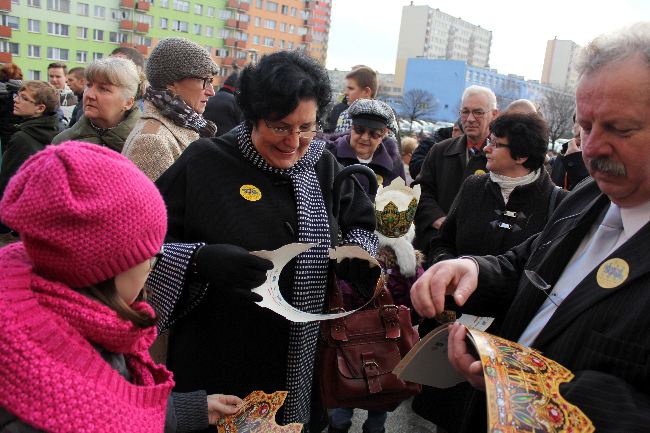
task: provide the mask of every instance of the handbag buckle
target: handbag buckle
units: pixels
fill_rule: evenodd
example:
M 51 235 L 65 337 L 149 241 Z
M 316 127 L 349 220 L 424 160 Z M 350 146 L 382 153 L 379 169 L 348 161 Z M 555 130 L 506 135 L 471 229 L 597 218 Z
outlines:
M 362 352 L 363 369 L 366 379 L 369 393 L 374 394 L 378 393 L 382 391 L 382 387 L 379 378 L 379 367 L 378 363 L 374 359 L 374 352 Z
M 384 305 L 381 309 L 381 317 L 384 324 L 385 330 L 385 339 L 399 339 L 401 335 L 401 330 L 399 322 L 399 315 L 398 317 L 399 310 L 396 305 Z

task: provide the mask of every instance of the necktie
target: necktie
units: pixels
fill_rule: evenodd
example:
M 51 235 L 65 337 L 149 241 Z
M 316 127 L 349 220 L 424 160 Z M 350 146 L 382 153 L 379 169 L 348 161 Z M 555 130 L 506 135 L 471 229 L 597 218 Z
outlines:
M 549 320 L 559 305 L 589 273 L 611 254 L 623 230 L 623 225 L 619 207 L 612 202 L 603 220 L 582 251 L 577 254 L 564 270 L 547 299 L 541 307 L 519 339 L 519 343 L 525 345 L 531 345 L 539 333 Z

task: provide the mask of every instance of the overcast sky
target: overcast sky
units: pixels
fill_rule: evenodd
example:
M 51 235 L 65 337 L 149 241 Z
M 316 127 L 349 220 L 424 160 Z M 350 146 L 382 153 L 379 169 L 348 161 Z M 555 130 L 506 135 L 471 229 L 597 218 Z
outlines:
M 522 75 L 527 79 L 540 80 L 547 40 L 555 38 L 572 40 L 582 46 L 599 34 L 625 26 L 641 20 L 650 20 L 650 1 L 646 0 L 543 0 L 539 1 L 513 0 L 467 1 L 449 0 L 416 1 L 414 5 L 427 5 L 464 20 L 492 31 L 492 45 L 490 55 L 490 67 L 496 69 L 501 73 Z M 394 73 L 397 45 L 400 29 L 402 7 L 409 4 L 411 0 L 333 0 L 327 64 L 328 69 L 348 70 L 355 64 L 367 64 L 382 73 Z

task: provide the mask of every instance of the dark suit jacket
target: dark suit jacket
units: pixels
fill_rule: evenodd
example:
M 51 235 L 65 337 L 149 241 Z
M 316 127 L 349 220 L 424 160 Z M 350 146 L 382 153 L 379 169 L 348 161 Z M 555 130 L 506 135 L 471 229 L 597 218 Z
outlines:
M 558 308 L 532 345 L 546 356 L 569 368 L 576 376 L 570 383 L 562 385 L 561 391 L 568 401 L 578 406 L 593 422 L 598 433 L 623 432 L 650 432 L 650 309 L 650 262 L 646 256 L 650 242 L 650 223 L 646 225 L 607 258 L 621 258 L 629 264 L 629 274 L 626 280 L 616 288 L 604 289 L 597 284 L 596 275 L 598 267 L 588 274 Z M 555 284 L 582 239 L 609 201 L 591 178 L 580 184 L 561 204 L 541 234 L 535 236 L 501 256 L 477 257 L 480 267 L 478 290 L 471 296 L 468 311 L 485 314 L 501 303 L 510 303 L 510 309 L 506 315 L 500 333 L 504 337 L 516 342 L 546 298 L 545 294 L 520 277 L 525 269 L 533 269 L 551 285 Z M 485 430 L 485 420 L 468 417 L 464 432 Z M 485 411 L 484 401 L 474 408 Z
M 463 182 L 469 175 L 485 173 L 487 160 L 483 152 L 467 157 L 467 144 L 466 135 L 449 139 L 435 144 L 428 153 L 415 183 L 421 185 L 421 195 L 414 221 L 416 229 L 416 238 L 414 245 L 425 253 L 430 240 L 436 232 L 431 226 L 433 222 L 447 214 Z

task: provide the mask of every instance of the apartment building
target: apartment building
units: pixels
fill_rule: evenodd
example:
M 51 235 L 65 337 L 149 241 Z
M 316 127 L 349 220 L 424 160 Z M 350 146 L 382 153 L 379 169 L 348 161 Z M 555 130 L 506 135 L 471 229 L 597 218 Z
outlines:
M 557 38 L 547 41 L 545 56 L 541 80 L 542 83 L 550 85 L 561 90 L 571 90 L 575 89 L 578 79 L 578 75 L 575 63 L 575 58 L 581 47 L 571 40 L 559 40 Z
M 331 13 L 331 0 L 82 0 L 0 0 L 0 63 L 14 62 L 23 70 L 26 79 L 46 79 L 47 64 L 56 61 L 63 61 L 71 67 L 84 66 L 93 60 L 109 55 L 117 46 L 128 46 L 136 48 L 146 56 L 161 39 L 173 36 L 185 37 L 205 47 L 220 67 L 220 76 L 225 77 L 236 67 L 241 67 L 263 54 L 286 49 L 300 49 L 325 64 Z
M 440 11 L 439 9 L 426 6 L 417 6 L 412 4 L 403 7 L 401 21 L 395 71 L 395 84 L 399 87 L 403 87 L 408 59 L 415 58 L 454 60 L 461 60 L 472 66 L 488 68 L 492 37 L 491 31 Z

